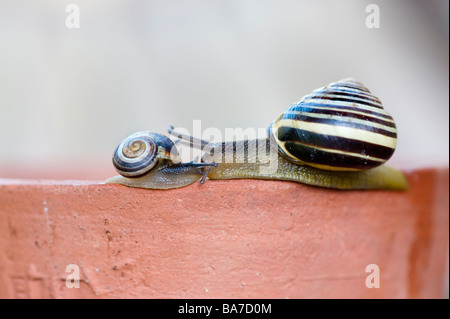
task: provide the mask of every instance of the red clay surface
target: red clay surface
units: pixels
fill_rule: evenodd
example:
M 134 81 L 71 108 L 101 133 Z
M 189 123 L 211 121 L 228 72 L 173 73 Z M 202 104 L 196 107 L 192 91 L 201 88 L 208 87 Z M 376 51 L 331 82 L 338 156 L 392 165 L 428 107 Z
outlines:
M 128 188 L 124 186 L 89 183 L 28 182 L 0 180 L 0 298 L 342 298 L 439 298 L 444 296 L 448 273 L 449 207 L 449 174 L 447 169 L 418 169 L 407 174 L 412 187 L 406 192 L 370 191 L 337 191 L 317 188 L 290 182 L 245 180 L 235 181 L 207 181 L 204 185 L 196 184 L 180 189 L 161 191 Z M 380 267 L 380 288 L 366 288 L 366 267 L 371 263 Z M 80 288 L 66 288 L 66 267 L 75 263 L 80 269 Z

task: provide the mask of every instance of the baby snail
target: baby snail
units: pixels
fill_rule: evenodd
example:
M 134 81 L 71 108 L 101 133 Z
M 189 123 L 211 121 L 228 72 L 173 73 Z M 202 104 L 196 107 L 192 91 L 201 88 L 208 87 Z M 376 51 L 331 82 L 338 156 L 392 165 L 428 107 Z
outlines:
M 168 189 L 182 187 L 193 183 L 199 180 L 202 176 L 202 168 L 217 165 L 212 163 L 193 163 L 195 162 L 182 163 L 177 150 L 173 142 L 167 137 L 160 134 L 144 131 L 133 134 L 125 138 L 117 147 L 113 155 L 113 164 L 116 170 L 121 176 L 112 177 L 106 180 L 105 183 L 121 184 L 132 187 L 156 189 Z
M 217 166 L 206 166 L 202 168 L 203 174 L 201 182 L 207 177 L 212 180 L 253 178 L 257 179 L 293 181 L 321 187 L 339 189 L 379 189 L 404 190 L 408 188 L 408 183 L 403 173 L 383 164 L 392 156 L 396 147 L 397 139 L 397 132 L 394 120 L 384 109 L 379 99 L 373 95 L 363 84 L 352 79 L 345 79 L 315 90 L 292 105 L 274 120 L 268 129 L 268 138 L 228 142 L 212 143 L 174 132 L 173 127 L 169 127 L 169 133 L 206 151 L 201 161 L 205 163 L 217 163 Z M 275 167 L 270 167 L 275 162 Z

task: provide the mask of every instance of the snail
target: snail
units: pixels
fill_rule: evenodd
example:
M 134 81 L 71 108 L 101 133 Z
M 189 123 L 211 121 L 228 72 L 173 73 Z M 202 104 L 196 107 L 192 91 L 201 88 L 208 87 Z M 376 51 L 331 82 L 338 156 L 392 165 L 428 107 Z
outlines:
M 182 187 L 198 181 L 203 183 L 207 177 L 212 180 L 244 178 L 293 181 L 321 187 L 337 189 L 380 189 L 403 190 L 407 189 L 408 183 L 403 173 L 383 164 L 394 154 L 397 141 L 397 132 L 394 120 L 384 109 L 379 99 L 373 95 L 364 85 L 352 79 L 345 79 L 316 90 L 292 105 L 272 122 L 268 129 L 268 138 L 213 143 L 175 132 L 173 126 L 169 126 L 169 133 L 206 152 L 199 163 L 182 163 L 172 141 L 163 135 L 146 132 L 136 133 L 127 138 L 117 147 L 113 160 L 116 170 L 122 175 L 108 179 L 106 183 L 117 183 L 135 187 L 163 189 Z M 147 159 L 141 147 L 144 143 L 152 150 L 151 155 L 156 159 Z
M 193 163 L 195 162 L 182 163 L 181 159 L 174 143 L 167 137 L 161 134 L 144 131 L 128 135 L 117 147 L 113 155 L 113 164 L 116 170 L 121 176 L 112 177 L 106 180 L 105 183 L 121 184 L 132 187 L 156 189 L 166 189 L 182 187 L 193 183 L 199 180 L 202 176 L 201 168 L 209 166 L 214 166 L 217 164 L 205 163 Z
M 379 99 L 372 94 L 363 84 L 352 79 L 345 79 L 316 90 L 300 99 L 274 120 L 268 129 L 269 138 L 232 142 L 211 143 L 175 132 L 173 126 L 169 127 L 169 133 L 202 149 L 208 148 L 201 161 L 205 163 L 217 162 L 217 166 L 202 167 L 203 175 L 201 182 L 207 177 L 212 180 L 249 178 L 258 179 L 294 181 L 316 186 L 337 189 L 381 189 L 404 190 L 409 186 L 403 173 L 383 164 L 394 154 L 397 142 L 397 132 L 395 123 L 391 115 L 385 111 Z M 262 171 L 262 158 L 272 153 L 274 148 L 277 167 L 273 170 Z M 233 162 L 228 164 L 224 160 L 227 154 L 232 154 Z

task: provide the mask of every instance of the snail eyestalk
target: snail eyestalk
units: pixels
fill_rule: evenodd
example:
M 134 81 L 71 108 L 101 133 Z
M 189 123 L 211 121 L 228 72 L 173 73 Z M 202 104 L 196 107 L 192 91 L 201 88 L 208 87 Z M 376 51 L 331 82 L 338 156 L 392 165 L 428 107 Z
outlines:
M 174 127 L 175 126 L 171 125 L 168 128 L 168 133 L 175 136 L 176 137 L 183 141 L 191 143 L 191 147 L 193 147 L 202 149 L 211 143 L 201 139 L 174 131 Z

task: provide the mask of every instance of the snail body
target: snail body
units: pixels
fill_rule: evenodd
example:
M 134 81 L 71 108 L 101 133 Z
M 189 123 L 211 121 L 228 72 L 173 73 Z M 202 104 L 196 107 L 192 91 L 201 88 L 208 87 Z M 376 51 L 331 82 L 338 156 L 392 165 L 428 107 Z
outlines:
M 277 154 L 277 169 L 273 172 L 267 172 L 261 171 L 261 163 L 253 163 L 249 160 L 250 163 L 220 163 L 215 167 L 207 168 L 206 176 L 212 180 L 245 179 L 280 180 L 298 182 L 314 186 L 344 190 L 357 189 L 363 190 L 376 189 L 403 190 L 407 189 L 408 185 L 407 181 L 403 173 L 387 165 L 382 165 L 371 169 L 356 171 L 337 171 L 320 169 L 291 161 L 281 154 Z M 233 149 L 236 145 L 230 141 L 219 145 L 212 145 L 213 148 L 220 149 Z M 268 139 L 264 140 L 256 140 L 260 143 L 271 143 Z M 210 156 L 205 156 L 202 160 L 207 161 Z
M 394 120 L 384 109 L 379 99 L 371 94 L 369 90 L 360 83 L 349 78 L 316 90 L 292 105 L 272 122 L 268 129 L 269 138 L 233 142 L 211 143 L 176 133 L 171 126 L 168 132 L 186 141 L 196 141 L 195 145 L 207 150 L 201 162 L 209 163 L 216 162 L 217 166 L 203 168 L 204 174 L 202 181 L 207 177 L 211 179 L 240 179 L 245 178 L 294 181 L 321 187 L 340 189 L 383 189 L 404 190 L 409 186 L 403 173 L 383 164 L 393 155 L 397 141 L 397 132 Z M 267 171 L 261 170 L 268 156 L 273 155 L 275 148 L 277 169 Z M 226 163 L 226 154 L 233 154 L 233 163 Z

